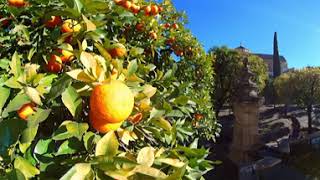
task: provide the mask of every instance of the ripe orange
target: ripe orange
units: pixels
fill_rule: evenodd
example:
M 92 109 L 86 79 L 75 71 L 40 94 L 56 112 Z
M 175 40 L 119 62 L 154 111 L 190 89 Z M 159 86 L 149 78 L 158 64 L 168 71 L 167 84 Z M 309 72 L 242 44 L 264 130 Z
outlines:
M 158 6 L 158 9 L 159 13 L 163 12 L 163 7 L 162 6 Z
M 112 130 L 116 130 L 121 127 L 121 126 L 123 123 L 124 122 L 116 123 L 96 123 L 96 121 L 92 121 L 94 122 L 91 122 L 94 129 L 101 133 L 106 133 Z
M 68 19 L 69 20 L 65 20 L 62 25 L 61 27 L 61 31 L 62 33 L 73 32 L 79 32 L 81 30 L 81 26 L 76 20 Z
M 136 30 L 140 32 L 142 32 L 144 29 L 144 24 L 142 23 L 137 23 L 136 26 Z
M 127 55 L 127 52 L 125 46 L 119 43 L 112 45 L 108 50 L 109 54 L 113 57 L 111 58 L 121 58 Z
M 51 19 L 46 22 L 45 21 L 45 26 L 48 28 L 53 28 L 60 24 L 62 21 L 61 17 L 59 16 L 51 16 Z
M 129 117 L 128 119 L 131 123 L 135 124 L 139 123 L 142 119 L 143 118 L 143 114 L 142 113 L 138 113 L 134 115 Z
M 156 40 L 157 38 L 157 34 L 155 32 L 151 31 L 150 34 L 149 34 L 151 39 Z
M 126 0 L 122 2 L 121 5 L 122 7 L 128 10 L 131 8 L 132 4 L 130 1 L 126 1 Z
M 175 23 L 173 24 L 172 25 L 173 30 L 174 29 L 178 29 L 179 27 L 179 25 Z
M 197 112 L 194 116 L 197 121 L 201 121 L 199 120 L 203 119 L 203 115 L 198 113 Z
M 11 6 L 18 7 L 22 7 L 26 5 L 26 2 L 23 0 L 8 0 L 8 4 Z
M 114 80 L 109 81 L 111 82 L 94 87 L 90 97 L 90 111 L 89 113 L 90 121 L 94 128 L 98 130 L 110 123 L 121 123 L 129 117 L 133 109 L 134 105 L 134 96 L 130 89 L 126 85 L 120 81 Z
M 175 41 L 176 40 L 175 37 L 172 37 L 166 40 L 166 45 L 172 45 Z
M 72 61 L 75 57 L 73 53 L 72 54 L 73 48 L 70 44 L 66 44 L 66 48 L 64 49 L 58 49 L 58 52 L 62 54 L 61 58 L 60 56 L 62 62 L 68 62 Z
M 140 7 L 139 5 L 133 4 L 132 5 L 130 9 L 132 13 L 137 14 L 139 13 L 141 8 Z
M 60 59 L 61 58 L 55 55 L 51 55 L 49 62 L 48 60 L 47 69 L 48 71 L 54 73 L 59 73 L 62 69 L 62 63 L 61 65 L 62 60 Z
M 183 54 L 184 54 L 182 50 L 178 49 L 174 50 L 174 52 L 176 55 L 177 56 L 183 56 Z
M 166 23 L 162 26 L 164 26 L 165 29 L 166 27 L 166 29 L 170 27 L 171 26 L 170 23 Z
M 158 14 L 159 10 L 157 5 L 151 5 L 151 14 L 155 16 L 156 15 Z
M 19 117 L 24 120 L 27 120 L 28 116 L 32 115 L 35 111 L 34 112 L 35 104 L 33 103 L 29 103 L 25 104 L 22 106 L 20 108 L 17 112 Z
M 150 16 L 151 10 L 152 10 L 151 5 L 147 5 L 149 6 L 145 6 L 144 11 L 146 16 Z

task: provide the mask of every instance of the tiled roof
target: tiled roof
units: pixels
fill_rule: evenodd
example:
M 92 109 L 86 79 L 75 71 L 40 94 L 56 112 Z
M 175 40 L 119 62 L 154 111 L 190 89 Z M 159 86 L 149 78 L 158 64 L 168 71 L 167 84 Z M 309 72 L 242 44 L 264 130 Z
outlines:
M 271 54 L 260 54 L 256 53 L 258 54 L 253 54 L 260 57 L 263 59 L 273 59 L 273 55 Z M 285 62 L 287 62 L 284 56 L 280 56 L 279 59 L 280 57 L 280 61 Z

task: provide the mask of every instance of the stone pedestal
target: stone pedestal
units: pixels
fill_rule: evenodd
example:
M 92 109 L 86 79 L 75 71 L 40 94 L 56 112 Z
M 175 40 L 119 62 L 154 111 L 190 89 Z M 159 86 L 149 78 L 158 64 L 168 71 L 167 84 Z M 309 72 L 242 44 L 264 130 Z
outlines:
M 246 163 L 251 161 L 251 157 L 249 155 L 249 151 L 251 151 L 254 145 L 259 143 L 258 127 L 259 111 L 259 106 L 260 106 L 259 102 L 238 102 L 233 105 L 233 109 L 235 117 L 233 132 L 233 139 L 231 147 L 231 152 L 230 156 L 231 160 L 238 164 L 242 163 Z
M 254 151 L 254 146 L 259 143 L 258 131 L 259 111 L 259 107 L 261 103 L 261 99 L 258 95 L 258 90 L 257 85 L 253 82 L 251 80 L 254 75 L 250 70 L 248 63 L 248 59 L 244 59 L 244 65 L 240 79 L 237 80 L 236 89 L 232 102 L 233 102 L 233 109 L 235 120 L 233 131 L 233 139 L 230 151 L 230 159 L 235 163 L 239 165 L 249 163 L 253 160 L 250 156 L 250 152 Z

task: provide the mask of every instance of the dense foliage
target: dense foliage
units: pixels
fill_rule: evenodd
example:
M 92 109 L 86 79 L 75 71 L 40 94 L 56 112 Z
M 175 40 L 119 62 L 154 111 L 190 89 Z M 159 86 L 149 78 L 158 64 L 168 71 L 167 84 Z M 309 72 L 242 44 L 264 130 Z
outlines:
M 316 67 L 309 67 L 298 70 L 291 71 L 283 74 L 274 80 L 274 86 L 280 103 L 289 104 L 296 104 L 307 109 L 308 116 L 308 120 L 309 132 L 311 132 L 312 124 L 312 110 L 314 105 L 320 102 L 320 68 Z
M 243 66 L 243 62 L 244 58 L 248 58 L 250 69 L 255 75 L 253 76 L 252 81 L 256 83 L 259 89 L 260 94 L 264 88 L 266 84 L 266 80 L 268 79 L 267 71 L 267 67 L 264 61 L 260 58 L 254 55 L 253 55 L 224 47 L 219 48 L 214 48 L 209 51 L 209 55 L 213 62 L 214 71 L 215 75 L 215 92 L 214 96 L 216 113 L 218 113 L 225 103 L 231 103 L 231 100 L 236 90 L 236 83 L 240 76 L 241 70 Z
M 0 0 L 0 133 L 0 177 L 11 179 L 27 179 L 35 177 L 43 179 L 199 179 L 212 168 L 213 162 L 206 160 L 209 150 L 199 147 L 199 138 L 214 138 L 218 129 L 214 116 L 210 95 L 214 81 L 210 62 L 200 44 L 184 26 L 186 21 L 183 13 L 177 12 L 169 0 L 165 0 L 161 3 L 147 2 L 143 0 L 124 1 L 118 0 L 32 0 L 22 3 L 12 0 L 8 1 Z M 120 81 L 130 88 L 134 96 L 134 107 L 131 116 L 125 121 L 119 124 L 120 128 L 113 126 L 106 134 L 97 132 L 90 122 L 88 114 L 96 106 L 89 104 L 92 89 L 101 84 L 108 83 L 113 80 Z

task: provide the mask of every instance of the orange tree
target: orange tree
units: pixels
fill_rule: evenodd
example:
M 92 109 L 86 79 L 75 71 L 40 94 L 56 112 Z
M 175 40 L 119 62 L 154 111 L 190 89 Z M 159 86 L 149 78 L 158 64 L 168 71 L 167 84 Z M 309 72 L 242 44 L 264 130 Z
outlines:
M 213 85 L 210 61 L 207 61 L 204 51 L 198 42 L 185 27 L 185 15 L 176 11 L 171 2 L 167 0 L 159 3 L 140 0 L 127 1 L 123 0 L 0 0 L 0 159 L 0 177 L 8 179 L 28 179 L 32 178 L 49 179 L 187 179 L 200 179 L 212 166 L 214 162 L 206 160 L 209 150 L 199 147 L 199 140 L 214 138 L 218 130 L 211 103 L 210 94 Z

